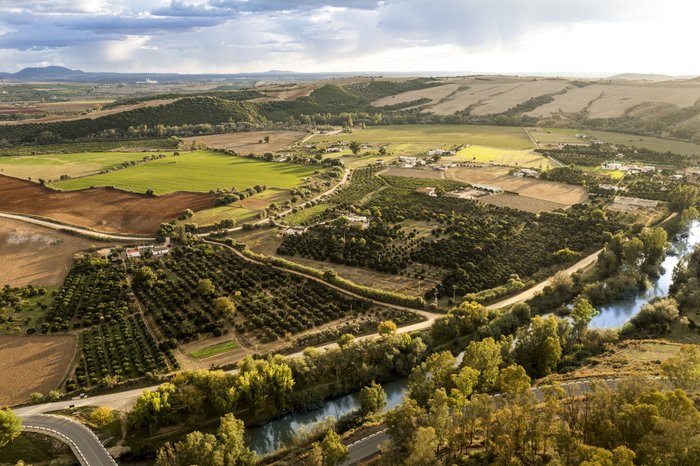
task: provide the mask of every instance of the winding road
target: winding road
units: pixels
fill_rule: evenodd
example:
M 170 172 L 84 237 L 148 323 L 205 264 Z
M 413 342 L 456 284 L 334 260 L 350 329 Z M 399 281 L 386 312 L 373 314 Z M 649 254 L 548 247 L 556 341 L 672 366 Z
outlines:
M 513 305 L 530 299 L 543 290 L 551 281 L 553 277 L 551 277 L 517 294 L 499 301 L 486 306 L 487 309 L 498 309 Z M 570 275 L 586 268 L 595 262 L 603 249 L 599 249 L 599 250 L 582 259 L 566 269 L 562 271 L 568 275 Z
M 82 424 L 63 417 L 38 414 L 40 415 L 19 415 L 22 419 L 22 431 L 42 434 L 55 438 L 68 445 L 75 456 L 82 466 L 116 466 L 117 464 L 92 431 Z
M 45 412 L 84 406 L 105 406 L 122 410 L 130 409 L 144 390 L 156 390 L 157 386 L 146 387 L 81 399 L 64 401 L 21 407 L 13 411 L 23 419 L 23 430 L 45 434 L 61 440 L 69 446 L 83 466 L 100 466 L 117 465 L 92 431 L 83 425 L 63 417 L 44 415 Z M 100 232 L 21 215 L 0 212 L 0 217 L 27 222 L 61 231 L 67 231 L 106 240 L 126 242 L 136 241 L 143 242 L 154 241 L 154 238 L 148 238 Z M 388 437 L 385 429 L 349 445 L 349 458 L 343 465 L 354 464 L 377 453 L 380 444 Z M 425 321 L 397 329 L 399 333 L 406 333 L 429 328 L 441 315 L 417 309 L 371 300 L 378 305 L 417 313 L 425 317 Z M 503 308 L 528 299 L 543 289 L 550 282 L 550 278 L 522 292 L 487 306 L 490 309 Z M 320 283 L 344 294 L 358 298 L 367 299 L 350 291 L 327 282 L 317 277 L 293 270 L 272 266 L 279 269 Z M 595 262 L 601 250 L 599 250 L 566 269 L 565 273 L 570 274 L 587 267 Z M 344 176 L 340 183 L 317 197 L 296 207 L 308 207 L 312 203 L 336 191 L 346 184 L 349 178 L 350 170 L 346 169 Z M 568 390 L 576 390 L 579 395 L 590 389 L 592 381 L 570 383 Z M 234 248 L 225 245 L 244 261 L 263 264 L 243 254 Z M 542 388 L 532 388 L 534 396 L 542 397 Z M 362 339 L 378 338 L 378 333 L 357 338 Z M 286 356 L 291 358 L 304 356 L 302 351 Z M 333 348 L 338 344 L 333 343 L 319 347 L 319 349 Z M 277 215 L 282 217 L 292 212 L 291 208 Z M 618 382 L 612 379 L 605 382 L 612 387 Z M 271 221 L 263 218 L 257 223 L 261 224 Z M 236 231 L 243 227 L 236 227 L 228 231 Z
M 340 182 L 328 190 L 309 200 L 297 206 L 292 207 L 275 215 L 274 218 L 270 217 L 262 219 L 252 224 L 255 225 L 264 225 L 269 223 L 275 218 L 282 218 L 290 214 L 296 209 L 303 209 L 311 206 L 315 202 L 320 200 L 336 192 L 348 183 L 351 170 L 345 169 L 343 177 Z M 237 226 L 224 230 L 228 233 L 242 230 L 244 226 Z M 204 238 L 209 236 L 214 232 L 200 233 L 197 236 Z

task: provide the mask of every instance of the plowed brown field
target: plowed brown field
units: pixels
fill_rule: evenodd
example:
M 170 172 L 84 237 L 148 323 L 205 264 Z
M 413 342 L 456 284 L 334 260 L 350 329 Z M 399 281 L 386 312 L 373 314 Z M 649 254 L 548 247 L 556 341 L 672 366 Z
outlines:
M 180 192 L 156 197 L 150 197 L 109 188 L 94 188 L 80 191 L 66 192 L 55 191 L 31 182 L 0 175 L 0 211 L 21 214 L 37 215 L 72 224 L 107 232 L 143 234 L 151 234 L 156 231 L 160 223 L 174 219 L 187 209 L 198 211 L 213 207 L 216 194 Z
M 0 402 L 0 408 L 29 401 L 31 393 L 38 392 L 45 394 L 51 390 L 59 387 L 73 360 L 76 348 L 76 339 L 73 335 L 50 336 L 18 336 L 0 335 Z
M 74 253 L 90 248 L 95 242 L 44 227 L 10 219 L 0 218 L 0 255 L 3 265 L 0 269 L 0 287 L 8 284 L 12 286 L 25 286 L 29 284 L 36 286 L 60 286 L 72 265 Z

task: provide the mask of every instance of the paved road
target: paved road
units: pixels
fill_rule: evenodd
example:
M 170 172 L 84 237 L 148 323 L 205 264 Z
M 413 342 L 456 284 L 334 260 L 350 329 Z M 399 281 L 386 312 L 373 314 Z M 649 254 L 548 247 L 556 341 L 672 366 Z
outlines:
M 345 169 L 344 175 L 339 183 L 328 190 L 309 200 L 297 206 L 292 207 L 275 215 L 274 218 L 282 218 L 288 215 L 294 211 L 294 209 L 303 209 L 309 207 L 313 203 L 321 199 L 334 193 L 343 187 L 349 180 L 349 176 L 351 172 L 349 169 Z M 255 225 L 264 225 L 269 223 L 273 218 L 267 217 L 252 224 Z M 238 226 L 227 229 L 226 232 L 229 233 L 239 231 L 243 229 L 243 226 Z M 209 236 L 214 232 L 200 233 L 197 236 L 204 238 Z
M 91 430 L 79 423 L 63 417 L 46 415 L 22 415 L 22 427 L 24 431 L 40 433 L 58 439 L 69 446 L 82 466 L 113 466 L 117 464 Z
M 57 230 L 73 232 L 99 239 L 105 240 L 125 242 L 154 242 L 155 238 L 137 236 L 121 235 L 95 231 L 75 226 L 66 225 L 48 220 L 43 220 L 23 215 L 4 213 L 0 213 L 0 217 L 21 221 Z
M 486 306 L 489 309 L 498 309 L 518 303 L 530 299 L 536 294 L 542 291 L 551 281 L 552 277 L 551 277 L 522 292 L 510 297 Z M 601 249 L 582 259 L 563 271 L 567 274 L 570 275 L 589 266 L 595 262 L 603 249 Z

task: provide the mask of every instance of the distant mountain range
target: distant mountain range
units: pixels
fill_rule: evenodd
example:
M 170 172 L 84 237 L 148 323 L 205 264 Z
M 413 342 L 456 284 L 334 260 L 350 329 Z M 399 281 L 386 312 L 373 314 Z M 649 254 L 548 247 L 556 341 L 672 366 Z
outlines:
M 168 83 L 200 81 L 247 80 L 262 81 L 313 81 L 336 78 L 358 76 L 369 76 L 375 73 L 359 73 L 355 72 L 341 73 L 336 72 L 318 73 L 300 73 L 289 71 L 274 70 L 254 73 L 216 74 L 143 73 L 89 72 L 58 66 L 49 66 L 45 67 L 29 67 L 15 73 L 0 73 L 0 80 L 47 82 L 84 82 L 107 83 L 125 83 L 148 82 Z M 415 76 L 421 73 L 376 73 L 381 75 L 394 77 L 405 76 Z M 434 76 L 444 76 L 450 73 L 439 73 Z
M 71 82 L 94 83 L 120 83 L 131 84 L 140 82 L 153 84 L 157 82 L 161 84 L 198 81 L 222 81 L 229 80 L 252 81 L 287 82 L 291 81 L 306 82 L 337 78 L 342 78 L 359 76 L 368 77 L 374 76 L 397 77 L 437 77 L 481 75 L 499 75 L 490 73 L 462 72 L 331 72 L 307 73 L 279 70 L 272 70 L 264 72 L 221 74 L 140 73 L 96 72 L 89 72 L 58 66 L 49 66 L 45 67 L 28 67 L 14 73 L 0 72 L 0 80 L 35 82 Z M 588 79 L 650 81 L 655 82 L 673 80 L 690 79 L 694 76 L 675 76 L 660 74 L 625 73 L 607 77 L 601 76 L 596 78 L 589 75 Z M 554 77 L 559 75 L 555 73 L 526 73 L 521 76 L 531 76 Z M 518 73 L 508 73 L 501 76 L 518 76 Z
M 695 76 L 675 76 L 660 74 L 653 74 L 631 73 L 623 73 L 625 74 L 620 74 L 609 77 L 608 79 L 613 80 L 625 80 L 648 81 L 659 81 L 678 80 L 689 79 Z

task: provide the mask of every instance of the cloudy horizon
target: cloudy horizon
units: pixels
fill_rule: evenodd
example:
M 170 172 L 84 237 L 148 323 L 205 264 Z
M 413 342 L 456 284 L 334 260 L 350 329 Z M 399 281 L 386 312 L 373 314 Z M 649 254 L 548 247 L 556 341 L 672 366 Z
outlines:
M 700 75 L 700 64 L 689 57 L 688 48 L 694 41 L 694 26 L 700 7 L 691 2 L 672 0 L 661 5 L 650 0 L 591 0 L 583 2 L 564 0 L 278 0 L 36 0 L 31 2 L 0 0 L 0 62 L 4 71 L 13 72 L 29 66 L 54 65 L 89 71 L 164 73 L 239 73 L 284 70 L 299 72 L 474 72 L 603 76 L 620 73 L 653 73 L 690 76 Z

